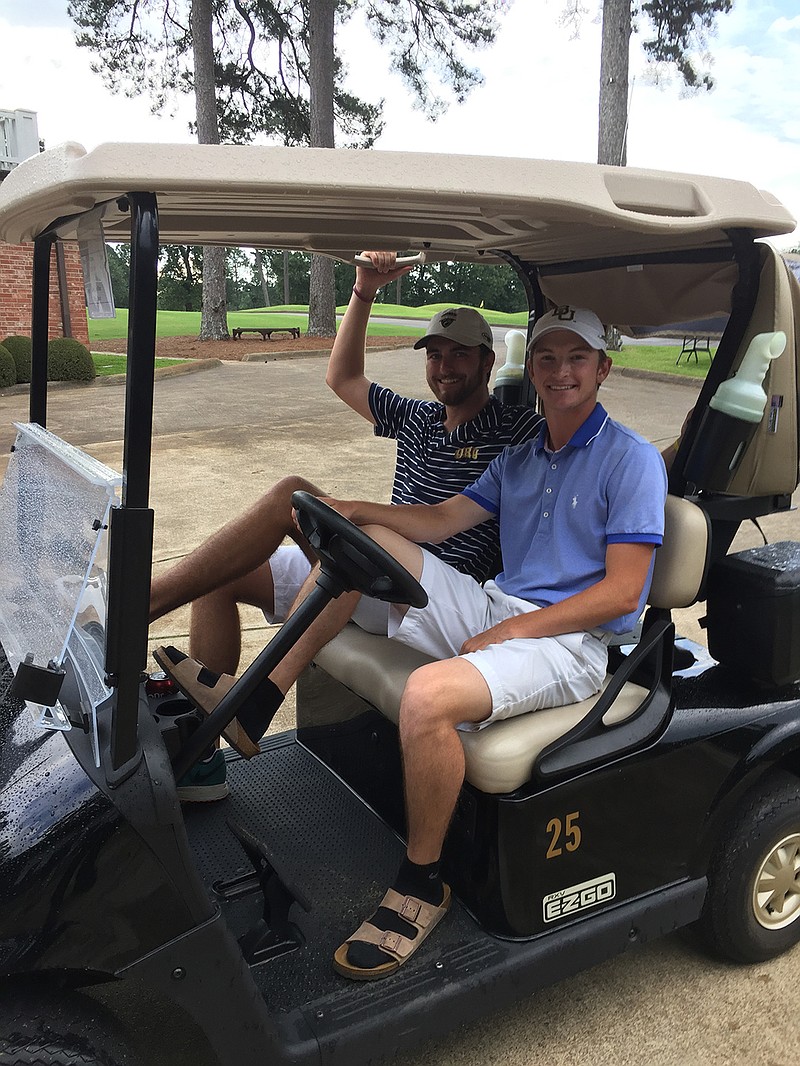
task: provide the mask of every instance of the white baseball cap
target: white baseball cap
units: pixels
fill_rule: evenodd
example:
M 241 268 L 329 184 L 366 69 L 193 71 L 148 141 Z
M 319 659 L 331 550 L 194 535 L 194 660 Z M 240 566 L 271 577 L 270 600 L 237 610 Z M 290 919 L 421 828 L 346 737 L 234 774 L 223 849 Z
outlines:
M 494 342 L 491 329 L 485 318 L 475 309 L 467 307 L 457 307 L 444 310 L 437 313 L 431 318 L 425 335 L 412 346 L 416 349 L 424 347 L 432 337 L 442 337 L 468 347 L 483 345 L 493 350 Z
M 538 319 L 534 326 L 528 346 L 528 350 L 532 350 L 539 338 L 548 333 L 558 330 L 567 330 L 579 335 L 591 348 L 606 351 L 605 329 L 599 317 L 591 310 L 563 305 L 551 310 Z

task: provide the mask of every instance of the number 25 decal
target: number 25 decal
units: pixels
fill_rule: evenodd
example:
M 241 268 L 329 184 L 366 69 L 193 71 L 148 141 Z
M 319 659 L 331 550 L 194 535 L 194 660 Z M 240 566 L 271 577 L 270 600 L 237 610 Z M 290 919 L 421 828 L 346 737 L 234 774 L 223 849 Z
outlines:
M 546 853 L 546 858 L 550 859 L 562 855 L 563 849 L 561 842 L 563 833 L 563 845 L 568 852 L 574 852 L 579 848 L 582 836 L 578 821 L 580 814 L 579 810 L 566 815 L 563 824 L 561 818 L 556 817 L 551 819 L 547 824 L 546 830 L 550 835 L 550 843 Z

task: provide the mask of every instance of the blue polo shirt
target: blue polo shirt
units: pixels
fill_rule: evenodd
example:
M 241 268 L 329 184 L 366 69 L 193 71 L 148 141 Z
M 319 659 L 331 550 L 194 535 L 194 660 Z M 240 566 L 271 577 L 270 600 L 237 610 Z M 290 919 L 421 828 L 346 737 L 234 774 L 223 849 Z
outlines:
M 605 576 L 605 553 L 607 544 L 638 542 L 660 545 L 663 537 L 667 471 L 657 450 L 636 433 L 611 419 L 599 403 L 565 446 L 553 454 L 546 448 L 546 425 L 531 442 L 505 450 L 463 494 L 498 517 L 504 568 L 495 580 L 503 591 L 541 606 L 552 605 L 599 582 Z M 599 627 L 617 633 L 630 631 L 644 608 L 652 573 L 652 562 L 637 610 Z

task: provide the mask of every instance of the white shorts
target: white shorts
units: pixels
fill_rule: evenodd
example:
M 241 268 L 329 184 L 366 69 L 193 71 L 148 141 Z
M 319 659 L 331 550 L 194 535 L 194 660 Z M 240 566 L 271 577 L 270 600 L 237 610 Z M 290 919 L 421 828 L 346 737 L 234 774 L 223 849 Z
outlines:
M 461 723 L 460 730 L 482 729 L 492 721 L 535 710 L 578 702 L 598 692 L 606 672 L 608 634 L 596 632 L 569 633 L 553 637 L 508 640 L 480 651 L 463 655 L 482 675 L 491 693 L 492 712 L 490 717 L 478 723 Z M 388 636 L 441 660 L 457 656 L 465 640 L 508 618 L 539 609 L 528 601 L 503 593 L 492 580 L 481 586 L 473 579 L 457 571 L 423 549 L 422 584 L 429 596 L 428 606 L 423 609 L 409 608 L 403 617 L 397 609 L 390 611 Z
M 281 545 L 269 559 L 274 589 L 274 612 L 263 612 L 269 623 L 285 622 L 294 601 L 311 570 L 311 564 L 299 545 L 298 544 Z M 362 597 L 353 615 L 353 621 L 366 631 L 386 636 L 388 628 L 389 604 L 384 602 L 366 597 Z

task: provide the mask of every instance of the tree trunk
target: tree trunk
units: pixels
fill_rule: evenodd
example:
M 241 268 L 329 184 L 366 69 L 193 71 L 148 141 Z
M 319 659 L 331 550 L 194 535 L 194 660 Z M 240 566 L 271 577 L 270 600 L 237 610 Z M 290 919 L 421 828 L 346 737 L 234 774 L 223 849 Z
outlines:
M 264 257 L 261 249 L 256 249 L 255 255 L 256 263 L 256 267 L 262 291 L 265 306 L 269 307 L 271 304 L 269 291 L 266 274 L 264 267 Z
M 628 113 L 629 54 L 631 31 L 631 0 L 604 0 L 603 7 L 599 107 L 598 163 L 625 166 L 627 161 L 626 150 Z
M 283 281 L 283 301 L 284 305 L 289 305 L 291 301 L 290 298 L 291 293 L 290 290 L 289 265 L 289 254 L 287 250 L 282 251 Z
M 216 105 L 212 16 L 212 0 L 192 0 L 191 21 L 198 142 L 202 144 L 220 144 Z M 226 291 L 226 248 L 206 245 L 203 254 L 203 289 L 200 340 L 228 339 Z
M 311 147 L 334 148 L 334 20 L 336 0 L 309 0 L 308 30 L 309 34 L 309 83 L 310 91 Z M 332 336 L 336 333 L 334 263 L 329 258 L 314 255 L 311 265 L 308 333 L 313 336 Z

